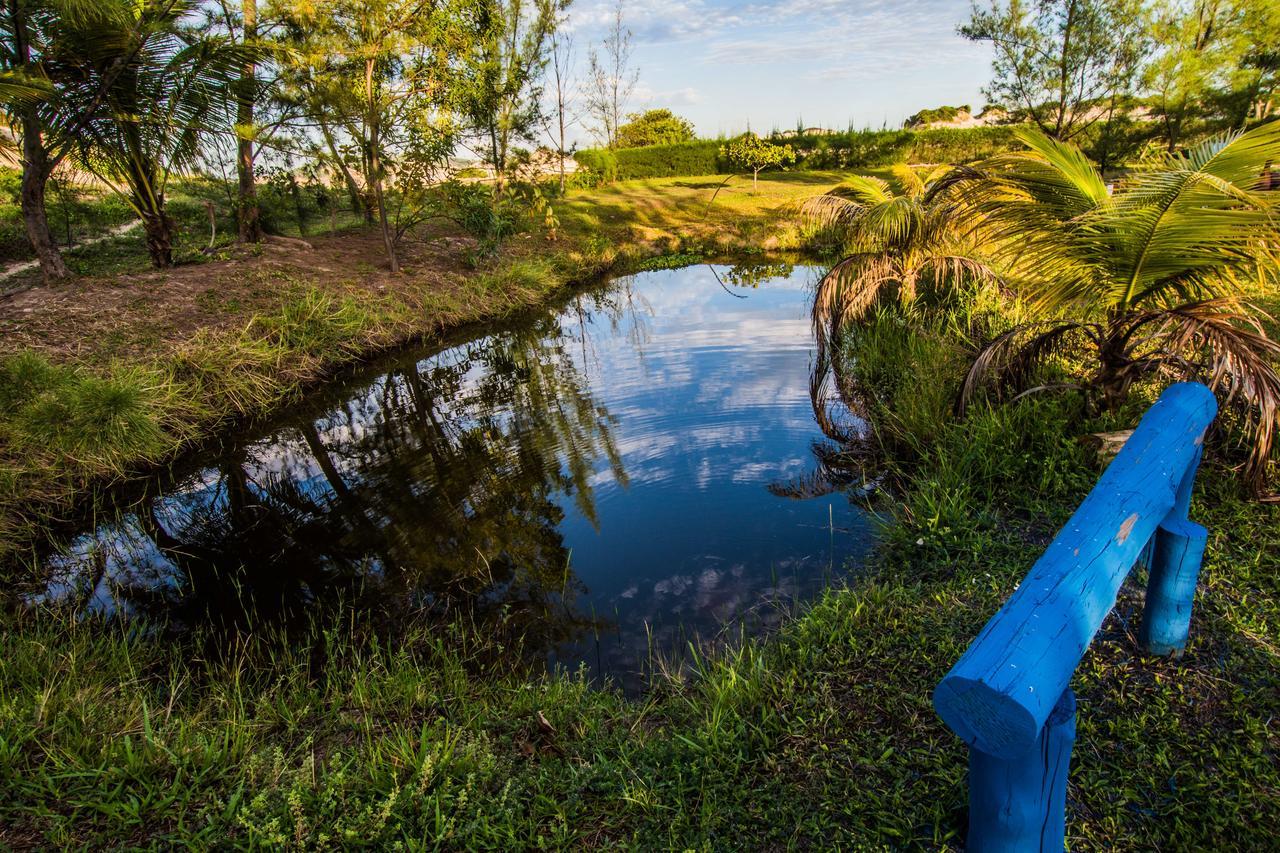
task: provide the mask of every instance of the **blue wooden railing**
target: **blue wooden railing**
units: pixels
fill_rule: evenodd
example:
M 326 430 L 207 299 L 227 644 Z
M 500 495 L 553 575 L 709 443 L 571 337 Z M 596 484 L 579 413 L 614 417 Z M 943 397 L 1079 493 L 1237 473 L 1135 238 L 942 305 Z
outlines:
M 1087 647 L 1112 607 L 1123 581 L 1140 558 L 1150 566 L 1139 640 L 1147 651 L 1160 655 L 1181 654 L 1188 636 L 1192 602 L 1208 533 L 1186 517 L 1205 432 L 1217 412 L 1215 397 L 1203 384 L 1183 383 L 1168 388 L 1146 414 L 1093 489 L 1014 592 L 937 686 L 932 700 L 938 714 L 970 747 L 969 782 L 970 821 L 967 848 L 972 851 L 1064 851 L 1067 771 L 1075 734 L 1075 699 L 1068 684 Z

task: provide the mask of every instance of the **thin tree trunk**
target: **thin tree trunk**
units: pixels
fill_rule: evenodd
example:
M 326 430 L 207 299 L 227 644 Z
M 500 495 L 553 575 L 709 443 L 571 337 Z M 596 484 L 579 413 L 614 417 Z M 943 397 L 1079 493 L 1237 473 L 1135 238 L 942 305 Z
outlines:
M 259 243 L 263 237 L 257 200 L 254 170 L 254 140 L 253 128 L 255 116 L 256 65 L 251 61 L 242 66 L 239 90 L 237 94 L 237 126 L 238 146 L 237 169 L 239 190 L 238 217 L 239 240 L 243 243 Z M 242 0 L 243 30 L 242 43 L 249 44 L 257 38 L 256 0 Z
M 383 186 L 382 164 L 379 152 L 380 138 L 380 120 L 374 100 L 373 81 L 374 63 L 370 58 L 366 63 L 365 85 L 368 110 L 369 160 L 370 165 L 369 176 L 372 182 L 379 222 L 391 272 L 397 274 L 400 270 L 394 239 L 389 223 L 386 208 Z
M 372 211 L 364 204 L 359 186 L 351 172 L 341 157 L 330 129 L 324 119 L 319 119 L 318 124 L 336 166 L 343 178 L 347 188 L 353 212 L 363 215 L 367 223 L 373 223 Z
M 1058 116 L 1055 129 L 1054 137 L 1060 140 L 1064 139 L 1064 129 L 1067 110 L 1067 90 L 1068 86 L 1067 63 L 1068 54 L 1070 49 L 1076 9 L 1076 3 L 1072 2 L 1068 7 L 1067 20 L 1065 26 L 1061 54 L 1059 77 L 1059 93 Z

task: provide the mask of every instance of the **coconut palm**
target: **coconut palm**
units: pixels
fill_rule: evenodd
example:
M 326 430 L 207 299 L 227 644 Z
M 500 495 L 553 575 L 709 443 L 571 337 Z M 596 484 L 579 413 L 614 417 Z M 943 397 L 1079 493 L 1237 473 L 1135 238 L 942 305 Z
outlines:
M 202 141 L 210 134 L 229 127 L 233 83 L 253 50 L 190 25 L 201 5 L 200 0 L 105 0 L 87 13 L 66 19 L 50 43 L 57 52 L 49 61 L 75 70 L 83 84 L 67 86 L 60 95 L 62 124 L 54 123 L 51 136 L 74 127 L 75 156 L 80 165 L 106 182 L 129 204 L 143 222 L 148 250 L 156 267 L 170 266 L 176 225 L 166 211 L 165 192 L 170 175 L 194 167 Z
M 987 282 L 996 280 L 995 272 L 979 257 L 972 230 L 957 214 L 957 205 L 942 189 L 950 167 L 940 166 L 917 170 L 903 164 L 892 167 L 894 183 L 875 176 L 853 176 L 834 189 L 805 203 L 804 210 L 810 220 L 838 234 L 846 254 L 820 282 L 814 310 L 815 321 L 830 330 L 861 318 L 889 293 L 905 304 L 912 303 L 922 288 L 937 289 L 967 281 Z
M 831 376 L 840 377 L 838 336 L 847 323 L 860 321 L 885 300 L 895 300 L 906 309 L 917 304 L 918 295 L 945 296 L 963 288 L 994 283 L 999 277 L 981 255 L 972 223 L 949 193 L 947 183 L 951 167 L 939 166 L 917 169 L 902 164 L 892 168 L 893 182 L 874 176 L 853 176 L 826 194 L 808 200 L 802 208 L 808 220 L 834 233 L 843 245 L 844 256 L 819 282 L 812 310 L 817 352 L 811 387 L 815 413 L 827 434 L 835 437 L 843 431 L 829 421 L 828 403 Z M 849 393 L 839 394 L 846 400 L 853 399 Z
M 999 397 L 1054 387 L 1081 388 L 1092 406 L 1115 411 L 1137 381 L 1154 378 L 1202 379 L 1242 415 L 1253 440 L 1245 474 L 1255 488 L 1261 487 L 1275 429 L 1280 383 L 1274 368 L 1280 352 L 1242 298 L 1252 289 L 1274 284 L 1279 271 L 1280 223 L 1276 194 L 1259 190 L 1259 179 L 1270 162 L 1280 159 L 1280 122 L 1220 137 L 1181 153 L 1165 154 L 1139 166 L 1112 193 L 1099 173 L 1077 148 L 1031 131 L 1018 134 L 1028 150 L 995 156 L 977 167 L 957 170 L 949 181 L 983 219 L 985 232 L 1035 318 L 1000 335 L 979 351 L 962 387 L 960 410 L 983 388 L 994 388 Z M 1067 352 L 1085 356 L 1082 368 L 1066 382 L 1036 386 L 1043 365 Z

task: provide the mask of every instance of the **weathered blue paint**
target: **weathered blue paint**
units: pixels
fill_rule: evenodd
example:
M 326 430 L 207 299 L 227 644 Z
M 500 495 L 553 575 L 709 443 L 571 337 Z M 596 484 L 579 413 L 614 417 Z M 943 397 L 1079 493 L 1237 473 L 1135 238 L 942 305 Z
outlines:
M 1025 756 L 1009 760 L 994 757 L 971 749 L 969 776 L 970 831 L 965 849 L 973 853 L 1022 853 L 1026 851 L 1062 853 L 1065 830 L 1065 806 L 1068 770 L 1075 733 L 1075 697 L 1068 688 L 1059 699 L 1033 750 Z M 996 816 L 995 821 L 982 816 Z
M 1180 383 L 1168 388 L 1148 412 L 1093 489 L 1016 590 L 934 690 L 934 706 L 941 717 L 967 744 L 995 757 L 1014 759 L 1031 749 L 1095 633 L 1113 606 L 1122 582 L 1160 524 L 1173 509 L 1217 407 L 1212 393 L 1200 383 Z
M 1162 523 L 1155 536 L 1155 544 L 1141 625 L 1138 638 L 1142 647 L 1153 654 L 1181 656 L 1188 638 L 1193 601 L 1203 555 L 1207 541 L 1207 530 L 1197 523 L 1186 520 L 1173 520 Z
M 1196 582 L 1207 536 L 1203 527 L 1186 519 L 1205 432 L 1218 410 L 1213 394 L 1203 384 L 1184 383 L 1171 386 L 1152 406 L 1094 488 L 1015 591 L 934 690 L 934 706 L 940 716 L 970 747 L 970 809 L 969 850 L 1063 850 L 1066 776 L 1075 729 L 1075 701 L 1067 685 L 1084 652 L 1114 603 L 1121 584 L 1139 559 L 1150 564 L 1150 578 L 1140 638 L 1144 647 L 1158 654 L 1179 653 L 1185 646 Z

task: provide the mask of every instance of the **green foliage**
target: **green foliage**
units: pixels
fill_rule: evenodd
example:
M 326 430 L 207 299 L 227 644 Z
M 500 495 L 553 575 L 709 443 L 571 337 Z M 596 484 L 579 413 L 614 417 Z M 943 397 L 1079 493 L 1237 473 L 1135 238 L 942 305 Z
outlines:
M 922 110 L 910 116 L 904 123 L 904 127 L 911 128 L 936 122 L 952 121 L 961 113 L 970 113 L 970 106 L 966 104 L 958 107 L 954 106 L 944 106 Z
M 703 257 L 699 254 L 684 252 L 679 252 L 646 258 L 634 266 L 637 272 L 679 269 L 703 262 Z
M 670 109 L 655 109 L 640 113 L 633 113 L 628 116 L 629 121 L 618 128 L 614 148 L 626 149 L 660 145 L 670 145 L 694 141 L 694 129 L 691 122 L 674 114 Z
M 577 152 L 574 159 L 601 183 L 624 180 L 722 173 L 726 166 L 720 156 L 720 142 L 712 140 L 698 141 L 667 145 L 655 145 L 642 148 L 590 149 Z
M 1244 473 L 1254 489 L 1263 489 L 1280 407 L 1280 344 L 1267 337 L 1260 322 L 1240 300 L 1253 290 L 1267 290 L 1280 281 L 1280 231 L 1271 194 L 1254 190 L 1266 167 L 1280 159 L 1280 122 L 1203 143 L 1181 155 L 1159 156 L 1133 171 L 1113 194 L 1080 149 L 1028 130 L 1020 136 L 1031 151 L 1002 155 L 971 171 L 961 186 L 967 201 L 982 217 L 984 232 L 997 257 L 1036 313 L 1032 320 L 992 340 L 976 357 L 964 387 L 963 402 L 988 386 L 1001 396 L 1035 386 L 1041 367 L 1066 353 L 1089 353 L 1074 378 L 1097 406 L 1114 412 L 1127 400 L 1131 387 L 1146 380 L 1201 379 L 1234 406 L 1252 447 Z
M 795 156 L 791 145 L 778 145 L 767 141 L 752 133 L 747 133 L 735 140 L 730 141 L 721 148 L 721 155 L 734 166 L 753 173 L 753 177 L 763 170 L 778 168 L 788 163 L 794 162 Z
M 966 163 L 1009 150 L 1019 144 L 1011 127 L 983 127 L 979 128 L 943 128 L 918 131 L 855 131 L 830 135 L 798 136 L 775 140 L 792 146 L 795 168 L 807 170 L 868 169 L 908 162 L 925 163 Z M 698 140 L 682 144 L 633 149 L 589 149 L 576 152 L 575 157 L 581 169 L 576 179 L 579 186 L 597 186 L 619 180 L 732 173 L 736 169 L 723 154 L 724 142 L 717 140 Z

